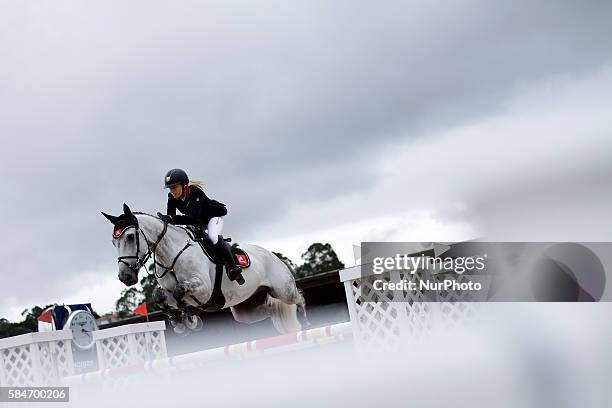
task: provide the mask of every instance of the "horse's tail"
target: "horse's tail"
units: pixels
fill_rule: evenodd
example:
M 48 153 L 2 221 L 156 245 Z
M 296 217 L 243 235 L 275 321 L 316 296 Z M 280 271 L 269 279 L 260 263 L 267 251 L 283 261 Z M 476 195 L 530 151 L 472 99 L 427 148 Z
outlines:
M 270 309 L 270 317 L 275 328 L 281 333 L 295 332 L 301 330 L 302 326 L 298 318 L 297 311 L 297 306 L 294 304 L 289 304 L 282 301 L 271 296 L 268 296 L 267 300 L 268 306 Z

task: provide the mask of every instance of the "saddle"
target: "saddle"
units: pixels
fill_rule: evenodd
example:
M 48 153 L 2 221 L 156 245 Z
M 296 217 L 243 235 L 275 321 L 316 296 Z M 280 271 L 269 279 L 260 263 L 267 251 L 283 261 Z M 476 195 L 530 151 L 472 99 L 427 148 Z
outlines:
M 189 228 L 194 235 L 193 239 L 198 242 L 205 255 L 215 264 L 223 264 L 223 262 L 217 255 L 213 244 L 208 235 L 203 232 Z M 252 264 L 249 255 L 241 248 L 240 248 L 238 243 L 233 243 L 230 248 L 230 250 L 235 259 L 236 265 L 244 269 L 248 268 Z M 226 243 L 232 242 L 232 238 L 223 238 Z

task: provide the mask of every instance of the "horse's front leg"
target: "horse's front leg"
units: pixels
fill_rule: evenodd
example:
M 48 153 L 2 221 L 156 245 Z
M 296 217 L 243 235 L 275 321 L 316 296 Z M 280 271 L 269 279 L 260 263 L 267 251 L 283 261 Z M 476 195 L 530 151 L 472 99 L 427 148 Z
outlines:
M 153 301 L 161 307 L 168 306 L 172 308 L 176 309 L 178 308 L 178 304 L 176 300 L 173 295 L 173 292 L 170 291 L 161 287 L 156 287 L 153 292 L 152 297 L 153 297 Z
M 194 276 L 190 278 L 183 280 L 177 283 L 173 291 L 173 296 L 179 304 L 184 304 L 186 303 L 192 306 L 199 306 L 198 300 L 200 302 L 204 301 L 210 296 L 211 290 L 210 282 L 205 282 L 198 276 Z M 197 301 L 193 299 L 197 299 Z
M 173 295 L 174 293 L 160 287 L 157 287 L 153 293 L 153 299 L 156 304 L 158 304 L 172 327 L 174 332 L 179 335 L 184 335 L 188 333 L 186 325 L 184 324 L 185 314 L 185 308 L 181 306 L 182 301 L 177 302 Z
M 199 307 L 207 297 L 210 297 L 211 287 L 210 283 L 205 282 L 198 276 L 193 276 L 188 279 L 184 279 L 177 284 L 173 292 L 173 297 L 178 300 L 179 305 L 182 305 L 185 311 L 182 322 L 189 330 L 198 331 L 203 327 L 203 320 L 197 315 Z

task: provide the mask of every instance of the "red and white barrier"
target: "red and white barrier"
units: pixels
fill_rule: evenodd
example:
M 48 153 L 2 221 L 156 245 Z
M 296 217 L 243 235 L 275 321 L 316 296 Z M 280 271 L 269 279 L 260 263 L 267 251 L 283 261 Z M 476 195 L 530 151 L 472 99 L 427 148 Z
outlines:
M 171 369 L 188 369 L 218 361 L 237 359 L 241 359 L 305 349 L 316 346 L 352 340 L 352 330 L 350 321 L 333 325 L 317 328 L 256 340 L 170 357 L 114 368 L 110 368 L 64 378 L 66 384 L 73 384 L 111 378 L 150 371 L 156 372 Z

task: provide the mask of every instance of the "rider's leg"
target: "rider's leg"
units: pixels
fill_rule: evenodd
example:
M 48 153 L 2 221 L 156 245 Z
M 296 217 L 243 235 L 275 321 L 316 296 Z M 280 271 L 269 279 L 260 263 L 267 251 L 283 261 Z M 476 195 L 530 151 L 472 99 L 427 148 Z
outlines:
M 222 235 L 219 235 L 219 239 L 215 247 L 217 253 L 223 261 L 226 266 L 227 275 L 231 281 L 236 280 L 239 284 L 243 284 L 244 280 L 242 276 L 242 271 L 240 267 L 236 264 L 236 261 L 231 251 L 229 244 L 225 242 Z
M 238 266 L 229 246 L 223 239 L 222 235 L 220 233 L 223 227 L 223 217 L 213 217 L 208 224 L 208 234 L 210 238 L 214 243 L 215 248 L 218 255 L 226 265 L 227 274 L 230 280 L 236 280 L 239 284 L 243 284 L 244 280 L 241 274 L 241 268 Z
M 217 244 L 219 233 L 220 235 L 224 224 L 223 217 L 214 217 L 209 220 L 207 228 L 208 234 L 213 244 Z

